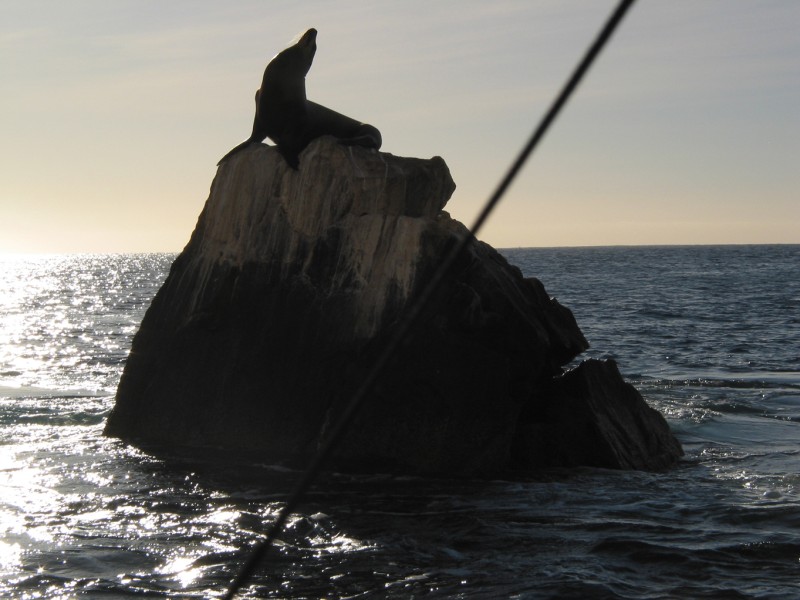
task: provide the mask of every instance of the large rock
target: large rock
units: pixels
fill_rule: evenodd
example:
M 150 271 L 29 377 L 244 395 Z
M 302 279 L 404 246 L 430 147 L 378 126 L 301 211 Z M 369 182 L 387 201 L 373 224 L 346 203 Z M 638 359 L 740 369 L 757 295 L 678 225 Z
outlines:
M 319 138 L 302 153 L 298 171 L 288 168 L 274 148 L 259 145 L 239 153 L 221 165 L 194 233 L 147 312 L 134 339 L 105 433 L 146 445 L 201 446 L 250 451 L 269 461 L 304 461 L 316 450 L 330 423 L 334 421 L 409 305 L 453 243 L 468 233 L 442 209 L 455 188 L 444 160 L 403 158 L 338 144 L 331 138 Z M 514 464 L 546 465 L 530 452 L 542 454 L 541 447 L 521 441 L 565 365 L 588 346 L 570 311 L 551 299 L 537 280 L 525 278 L 488 245 L 472 242 L 412 335 L 365 404 L 337 455 L 339 468 L 390 469 L 435 473 L 490 473 Z M 659 450 L 657 464 L 639 463 L 620 467 L 653 468 L 663 464 Z

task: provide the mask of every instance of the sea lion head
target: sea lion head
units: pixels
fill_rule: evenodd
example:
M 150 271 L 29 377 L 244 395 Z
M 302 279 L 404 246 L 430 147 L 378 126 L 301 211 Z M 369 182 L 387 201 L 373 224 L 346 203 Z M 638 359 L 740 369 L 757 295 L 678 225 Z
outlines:
M 277 102 L 304 103 L 306 99 L 305 92 L 305 77 L 311 66 L 316 50 L 316 40 L 317 30 L 312 28 L 306 31 L 297 42 L 276 55 L 269 63 L 265 70 L 261 88 L 256 97 L 257 109 L 257 114 L 262 113 L 266 109 L 260 105 L 264 102 L 271 103 Z
M 316 43 L 317 29 L 311 28 L 306 31 L 300 39 L 295 45 L 301 49 L 304 55 L 308 56 L 309 68 L 311 62 L 312 62 L 317 48 Z
M 317 29 L 311 28 L 304 33 L 296 43 L 281 52 L 271 61 L 286 65 L 291 65 L 291 69 L 297 74 L 301 73 L 304 77 L 309 71 L 313 61 L 317 47 L 316 43 Z

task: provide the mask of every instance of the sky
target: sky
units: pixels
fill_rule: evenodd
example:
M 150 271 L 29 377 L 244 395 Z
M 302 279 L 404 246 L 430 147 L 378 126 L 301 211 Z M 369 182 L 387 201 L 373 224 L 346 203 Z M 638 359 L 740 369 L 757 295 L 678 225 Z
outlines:
M 0 0 L 0 253 L 175 252 L 185 247 L 209 192 L 218 159 L 251 133 L 254 95 L 267 62 L 310 26 L 319 29 L 317 54 L 306 81 L 308 98 L 380 128 L 384 151 L 399 156 L 444 157 L 458 186 L 445 210 L 469 226 L 615 5 L 613 0 L 407 0 L 403 2 L 340 0 L 283 1 L 153 0 Z M 639 0 L 478 237 L 498 248 L 521 247 L 665 244 L 800 243 L 800 1 L 790 0 Z

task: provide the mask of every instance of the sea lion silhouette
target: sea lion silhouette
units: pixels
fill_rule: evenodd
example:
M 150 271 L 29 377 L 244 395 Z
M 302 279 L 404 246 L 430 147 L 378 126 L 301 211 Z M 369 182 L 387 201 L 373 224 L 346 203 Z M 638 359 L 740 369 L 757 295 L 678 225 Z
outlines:
M 277 149 L 292 168 L 297 169 L 299 162 L 298 156 L 311 140 L 323 135 L 334 135 L 343 144 L 379 149 L 382 142 L 381 134 L 377 128 L 360 122 L 306 99 L 305 77 L 311 66 L 316 50 L 317 30 L 312 28 L 305 32 L 298 42 L 276 55 L 266 67 L 260 88 L 255 95 L 256 109 L 252 133 L 250 137 L 227 153 L 217 164 L 222 163 L 235 153 L 252 144 L 261 143 L 267 136 L 277 145 Z

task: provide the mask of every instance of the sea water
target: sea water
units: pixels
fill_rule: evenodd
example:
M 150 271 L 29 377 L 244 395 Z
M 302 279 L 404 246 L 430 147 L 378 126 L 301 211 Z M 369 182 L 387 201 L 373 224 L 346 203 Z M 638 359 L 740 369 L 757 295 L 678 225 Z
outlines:
M 589 469 L 545 471 L 523 479 L 487 481 L 331 474 L 322 478 L 243 596 L 285 598 L 800 598 L 800 246 L 725 246 L 717 247 L 642 247 L 504 250 L 504 254 L 528 276 L 540 277 L 550 294 L 572 310 L 592 347 L 584 356 L 616 359 L 622 372 L 667 419 L 683 445 L 687 456 L 675 470 L 660 474 Z M 8 256 L 0 259 L 0 598 L 214 597 L 222 592 L 252 545 L 266 530 L 298 475 L 278 465 L 228 462 L 207 454 L 156 458 L 101 434 L 134 332 L 175 255 Z

